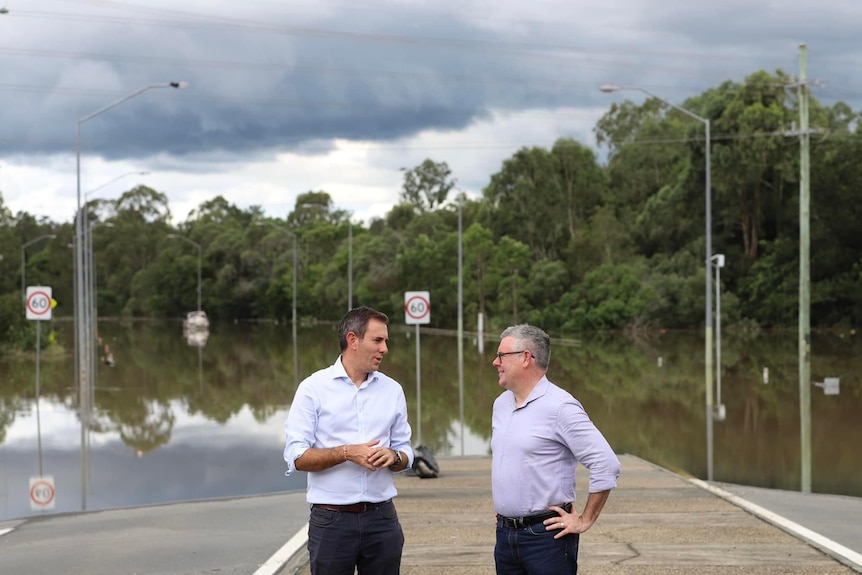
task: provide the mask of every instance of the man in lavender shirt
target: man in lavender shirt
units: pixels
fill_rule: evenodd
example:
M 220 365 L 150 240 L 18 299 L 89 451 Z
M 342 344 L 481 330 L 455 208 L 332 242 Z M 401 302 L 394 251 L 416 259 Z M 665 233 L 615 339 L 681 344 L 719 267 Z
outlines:
M 595 523 L 620 473 L 620 462 L 604 437 L 589 418 L 581 404 L 570 394 L 548 380 L 546 376 L 550 357 L 550 337 L 538 327 L 522 324 L 510 327 L 503 331 L 494 364 L 498 372 L 498 383 L 506 390 L 494 401 L 492 423 L 492 491 L 497 520 L 495 556 L 496 575 L 576 575 L 579 536 Z M 575 469 L 579 462 L 590 471 L 589 494 L 581 514 L 572 505 L 575 498 Z

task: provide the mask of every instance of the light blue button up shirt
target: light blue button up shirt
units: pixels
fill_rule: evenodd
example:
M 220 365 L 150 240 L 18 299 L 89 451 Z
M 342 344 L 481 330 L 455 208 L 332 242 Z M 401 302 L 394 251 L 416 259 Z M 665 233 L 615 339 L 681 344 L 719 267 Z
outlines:
M 412 466 L 414 456 L 411 445 L 411 429 L 408 423 L 406 399 L 401 384 L 377 370 L 371 373 L 358 388 L 349 378 L 339 357 L 334 364 L 311 375 L 299 385 L 284 426 L 286 440 L 284 458 L 288 465 L 287 476 L 296 471 L 295 462 L 308 448 L 328 448 L 379 440 L 382 447 L 387 447 L 408 454 L 407 468 Z M 307 502 L 343 505 L 361 502 L 381 502 L 396 496 L 392 471 L 387 468 L 372 471 L 349 461 L 322 471 L 308 473 Z
M 579 462 L 590 471 L 589 492 L 598 492 L 614 488 L 621 469 L 620 462 L 605 438 L 592 422 L 580 403 L 569 393 L 542 377 L 522 406 L 516 407 L 514 392 L 507 390 L 496 399 L 493 406 L 491 447 L 492 451 L 492 493 L 496 513 L 508 517 L 523 517 L 547 512 L 549 506 L 575 501 L 575 470 Z

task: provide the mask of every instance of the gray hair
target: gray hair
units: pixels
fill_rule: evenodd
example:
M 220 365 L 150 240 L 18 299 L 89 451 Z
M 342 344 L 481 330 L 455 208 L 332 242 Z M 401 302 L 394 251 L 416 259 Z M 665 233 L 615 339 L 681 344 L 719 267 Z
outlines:
M 542 369 L 547 370 L 549 363 L 551 354 L 550 343 L 550 338 L 547 333 L 538 327 L 527 324 L 519 324 L 505 329 L 500 335 L 500 339 L 512 336 L 515 340 L 518 348 L 530 351 L 535 360 L 537 365 Z

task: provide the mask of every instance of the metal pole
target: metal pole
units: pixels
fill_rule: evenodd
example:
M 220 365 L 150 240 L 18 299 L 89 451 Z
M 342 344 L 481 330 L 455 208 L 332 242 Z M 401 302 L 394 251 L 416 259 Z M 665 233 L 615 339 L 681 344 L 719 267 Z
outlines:
M 86 430 L 87 408 L 89 392 L 89 375 L 86 350 L 86 308 L 85 304 L 86 290 L 84 279 L 84 230 L 83 211 L 81 201 L 81 142 L 80 138 L 81 124 L 86 120 L 79 120 L 76 125 L 76 160 L 77 204 L 74 289 L 75 293 L 75 324 L 76 346 L 76 361 L 78 369 L 79 417 L 81 423 L 80 436 L 81 452 L 80 456 L 81 478 L 81 509 L 86 510 L 87 503 L 86 496 L 87 473 L 86 468 Z
M 43 464 L 42 451 L 41 432 L 40 409 L 40 372 L 41 338 L 41 321 L 36 319 L 37 327 L 36 350 L 35 384 L 36 392 L 36 410 L 37 418 L 38 454 L 39 476 L 43 477 Z
M 721 267 L 718 261 L 716 261 L 715 271 L 716 275 L 715 292 L 715 299 L 716 315 L 715 319 L 716 327 L 715 339 L 716 355 L 716 405 L 720 410 L 722 405 L 721 394 L 721 323 L 720 300 L 720 271 Z
M 294 376 L 295 386 L 299 384 L 298 365 L 297 321 L 297 279 L 298 269 L 297 246 L 297 237 L 295 233 L 289 232 L 292 236 L 293 242 L 293 265 L 292 308 L 292 333 L 294 364 Z
M 201 244 L 197 244 L 198 257 L 197 284 L 197 310 L 199 313 L 202 309 L 202 294 L 201 289 L 202 275 L 201 271 L 202 267 L 202 248 Z
M 22 244 L 21 251 L 21 298 L 22 302 L 26 302 L 26 288 L 25 284 L 26 266 L 26 253 L 25 249 L 27 244 Z
M 629 85 L 601 85 L 600 91 L 607 93 L 623 90 L 636 90 L 648 95 L 674 108 L 688 116 L 703 123 L 705 127 L 705 246 L 706 251 L 704 260 L 705 270 L 705 348 L 704 352 L 705 364 L 705 401 L 707 465 L 707 481 L 713 481 L 713 338 L 712 301 L 712 274 L 711 270 L 712 244 L 711 199 L 711 171 L 710 152 L 711 148 L 710 121 L 643 88 Z
M 199 393 L 202 394 L 203 392 L 202 364 L 202 345 L 197 345 L 198 359 L 198 369 L 199 389 Z
M 706 412 L 707 440 L 707 481 L 713 481 L 713 460 L 714 456 L 713 445 L 713 367 L 712 363 L 713 355 L 712 293 L 710 264 L 712 255 L 711 192 L 711 175 L 710 152 L 711 147 L 710 124 L 709 119 L 700 118 L 705 124 L 705 159 L 706 167 L 705 188 L 706 220 L 705 229 L 706 243 L 705 266 L 705 292 L 706 296 L 705 313 L 705 362 Z
M 88 338 L 88 361 L 91 363 L 89 368 L 91 376 L 90 395 L 90 406 L 92 407 L 95 394 L 95 387 L 97 383 L 97 362 L 96 360 L 98 353 L 96 346 L 97 328 L 97 319 L 95 316 L 95 280 L 93 242 L 93 230 L 95 222 L 89 222 L 87 215 L 86 238 L 86 244 L 87 246 L 85 254 L 86 259 L 85 272 L 87 275 L 88 295 L 87 302 L 87 315 L 89 323 L 87 328 Z M 89 212 L 85 196 L 85 212 Z
M 811 493 L 811 431 L 810 362 L 811 349 L 810 334 L 810 236 L 809 229 L 810 207 L 809 121 L 807 77 L 807 46 L 801 43 L 799 53 L 800 77 L 799 81 L 800 117 L 800 190 L 799 213 L 800 226 L 799 311 L 799 335 L 798 342 L 799 364 L 800 434 L 801 462 L 801 492 Z
M 416 395 L 417 417 L 416 427 L 417 429 L 417 444 L 422 445 L 422 435 L 421 416 L 422 412 L 421 407 L 421 383 L 420 336 L 419 324 L 415 324 L 416 359 Z
M 79 415 L 81 422 L 81 466 L 82 510 L 86 510 L 86 432 L 89 404 L 90 372 L 87 359 L 89 340 L 86 333 L 89 325 L 89 318 L 87 314 L 87 286 L 85 282 L 85 269 L 84 246 L 85 227 L 81 188 L 81 125 L 93 118 L 148 90 L 156 88 L 182 88 L 187 85 L 183 82 L 173 82 L 165 84 L 151 84 L 127 95 L 77 120 L 75 144 L 76 152 L 76 184 L 77 212 L 75 236 L 75 270 L 73 288 L 75 295 L 75 316 L 76 362 L 78 371 Z
M 463 337 L 464 333 L 463 316 L 463 231 L 462 214 L 463 196 L 460 196 L 458 206 L 458 302 L 457 319 L 458 339 L 457 343 L 458 351 L 459 395 L 459 412 L 461 428 L 461 456 L 465 456 L 465 441 L 464 386 L 464 352 Z
M 347 309 L 348 313 L 352 309 L 353 295 L 353 287 L 352 283 L 353 277 L 353 243 L 352 220 L 348 220 L 349 224 L 349 247 L 348 270 L 348 300 Z

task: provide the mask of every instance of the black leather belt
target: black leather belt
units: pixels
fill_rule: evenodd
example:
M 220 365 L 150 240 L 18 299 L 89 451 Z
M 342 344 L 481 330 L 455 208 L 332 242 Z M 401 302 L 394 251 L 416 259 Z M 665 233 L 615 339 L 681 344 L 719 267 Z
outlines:
M 352 513 L 359 513 L 378 508 L 388 504 L 392 503 L 392 499 L 378 503 L 362 502 L 346 505 L 320 504 L 312 504 L 312 508 L 320 508 L 333 511 Z
M 559 517 L 558 513 L 551 511 L 545 513 L 522 517 L 507 517 L 498 515 L 498 521 L 507 527 L 515 529 L 522 528 L 543 522 L 544 520 L 555 517 Z M 571 502 L 564 505 L 559 506 L 567 512 L 571 512 L 572 506 Z

